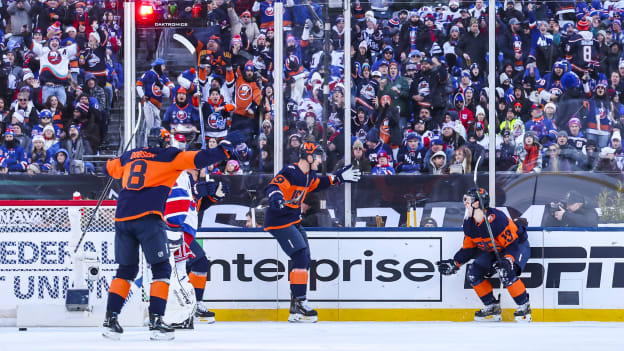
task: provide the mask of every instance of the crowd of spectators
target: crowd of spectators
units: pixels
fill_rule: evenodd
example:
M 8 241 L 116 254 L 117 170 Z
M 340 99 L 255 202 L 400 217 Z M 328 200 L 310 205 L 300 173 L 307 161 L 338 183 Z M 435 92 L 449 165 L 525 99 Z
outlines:
M 227 0 L 197 1 L 155 1 L 156 12 L 163 18 L 188 20 L 203 29 L 181 31 L 198 49 L 198 73 L 192 68 L 169 81 L 162 61 L 154 61 L 152 71 L 138 82 L 140 96 L 147 102 L 152 101 L 159 115 L 152 119 L 175 132 L 199 132 L 198 90 L 193 83 L 196 73 L 199 78 L 208 145 L 230 133 L 240 132 L 235 162 L 214 166 L 214 173 L 273 172 L 273 134 L 273 123 L 273 69 L 284 70 L 284 163 L 297 161 L 299 144 L 309 140 L 320 142 L 328 154 L 328 171 L 343 166 L 345 153 L 350 151 L 356 167 L 373 174 L 446 174 L 471 172 L 479 155 L 487 160 L 479 167 L 487 167 L 490 132 L 495 134 L 497 170 L 522 173 L 583 171 L 622 172 L 624 157 L 621 140 L 624 123 L 624 106 L 619 99 L 624 90 L 623 34 L 621 19 L 624 9 L 623 1 L 512 1 L 496 2 L 496 28 L 488 28 L 488 9 L 483 0 L 436 2 L 414 1 L 352 1 L 352 28 L 346 28 L 342 14 L 330 14 L 331 29 L 329 72 L 325 73 L 322 6 L 316 1 L 291 0 L 284 2 L 284 63 L 273 62 L 274 30 L 273 1 Z M 496 31 L 495 96 L 490 96 L 488 86 L 488 30 Z M 351 110 L 352 144 L 344 147 L 344 108 Z M 152 83 L 156 82 L 158 92 L 175 99 L 165 113 L 161 96 L 150 96 Z M 351 67 L 344 67 L 344 45 L 351 45 Z M 352 90 L 344 92 L 344 74 L 351 74 Z M 329 78 L 330 95 L 324 98 L 321 85 Z M 346 30 L 351 30 L 352 43 L 343 42 Z M 345 106 L 344 94 L 351 94 L 351 106 Z M 494 103 L 496 114 L 490 117 L 488 105 Z M 490 130 L 489 119 L 494 118 L 495 130 Z M 325 111 L 324 100 L 329 99 L 329 111 Z M 324 112 L 328 117 L 324 134 Z
M 96 154 L 101 144 L 107 141 L 107 128 L 113 104 L 122 86 L 123 70 L 117 57 L 121 52 L 121 39 L 122 15 L 121 2 L 117 0 L 0 0 L 0 48 L 2 59 L 0 66 L 0 173 L 63 174 L 94 172 L 93 165 L 83 161 L 83 156 Z

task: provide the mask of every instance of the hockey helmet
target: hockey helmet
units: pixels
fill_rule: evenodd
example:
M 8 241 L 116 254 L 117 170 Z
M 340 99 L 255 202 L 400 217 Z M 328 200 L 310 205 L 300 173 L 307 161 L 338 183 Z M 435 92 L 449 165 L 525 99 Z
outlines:
M 318 143 L 314 142 L 306 142 L 301 145 L 300 150 L 300 158 L 306 160 L 307 160 L 307 156 L 313 156 L 313 160 L 315 155 L 319 155 L 321 156 L 323 161 L 325 161 L 326 157 L 326 155 L 324 151 L 320 145 Z
M 480 200 L 482 205 L 486 208 L 490 206 L 489 205 L 490 200 L 488 192 L 484 188 L 480 188 L 474 187 L 467 191 L 466 196 L 468 196 L 472 198 L 472 202 Z
M 170 133 L 164 128 L 160 127 L 155 127 L 150 129 L 148 140 L 148 146 L 153 148 L 158 147 L 164 148 L 169 144 L 170 140 Z

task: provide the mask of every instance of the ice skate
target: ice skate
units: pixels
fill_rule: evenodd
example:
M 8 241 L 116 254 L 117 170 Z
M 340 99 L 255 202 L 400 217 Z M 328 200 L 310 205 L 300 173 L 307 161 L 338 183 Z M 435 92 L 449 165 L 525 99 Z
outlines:
M 149 330 L 151 331 L 150 340 L 173 340 L 175 336 L 174 333 L 174 329 L 168 325 L 162 320 L 162 316 L 154 313 L 151 313 L 149 317 L 150 322 L 149 323 Z
M 208 309 L 202 302 L 198 302 L 197 304 L 197 308 L 195 314 L 196 317 L 198 317 L 200 322 L 205 322 L 209 324 L 215 323 L 216 319 L 215 318 L 215 313 L 208 310 Z
M 106 338 L 114 340 L 119 340 L 123 332 L 123 328 L 120 325 L 118 321 L 118 314 L 114 312 L 107 311 L 105 319 L 103 326 L 105 329 L 102 335 Z
M 501 302 L 497 301 L 493 303 L 486 306 L 480 310 L 475 312 L 474 320 L 481 322 L 493 322 L 502 320 L 501 313 L 500 303 Z
M 288 321 L 291 322 L 303 322 L 314 323 L 318 321 L 318 315 L 317 311 L 311 308 L 308 304 L 306 299 L 298 299 L 293 296 L 291 298 L 290 313 Z
M 191 316 L 189 318 L 184 321 L 180 323 L 172 323 L 171 326 L 172 328 L 177 329 L 187 329 L 191 330 L 194 329 L 194 318 L 195 317 Z
M 518 307 L 514 314 L 515 321 L 520 322 L 530 322 L 532 321 L 531 314 L 531 310 L 529 301 L 526 302 Z

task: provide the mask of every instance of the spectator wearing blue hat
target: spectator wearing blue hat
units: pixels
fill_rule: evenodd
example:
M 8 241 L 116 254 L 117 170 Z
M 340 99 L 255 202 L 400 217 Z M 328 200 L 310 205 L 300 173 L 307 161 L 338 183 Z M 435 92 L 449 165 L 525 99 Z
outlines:
M 411 132 L 406 135 L 403 145 L 400 149 L 397 158 L 397 173 L 404 174 L 404 173 L 411 174 L 420 174 L 424 167 L 423 165 L 427 149 L 422 144 L 421 138 L 416 132 Z
M 12 129 L 7 129 L 4 135 L 4 143 L 0 147 L 0 163 L 4 163 L 8 170 L 8 172 L 25 172 L 27 165 L 27 156 L 24 149 L 15 138 L 15 134 Z
M 377 155 L 380 150 L 384 150 L 388 155 L 392 154 L 392 150 L 391 147 L 383 142 L 380 137 L 380 130 L 376 128 L 371 128 L 368 133 L 365 140 L 366 150 L 365 157 L 370 161 L 371 165 L 377 164 Z

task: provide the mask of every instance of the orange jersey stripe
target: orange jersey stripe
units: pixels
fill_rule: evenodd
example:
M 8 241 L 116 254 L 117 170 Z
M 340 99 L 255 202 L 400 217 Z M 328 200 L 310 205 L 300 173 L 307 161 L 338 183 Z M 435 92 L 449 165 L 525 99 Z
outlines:
M 265 226 L 264 231 L 267 231 L 272 230 L 285 228 L 287 227 L 298 223 L 301 222 L 301 219 L 298 219 L 298 220 L 282 225 L 278 226 L 266 227 Z

